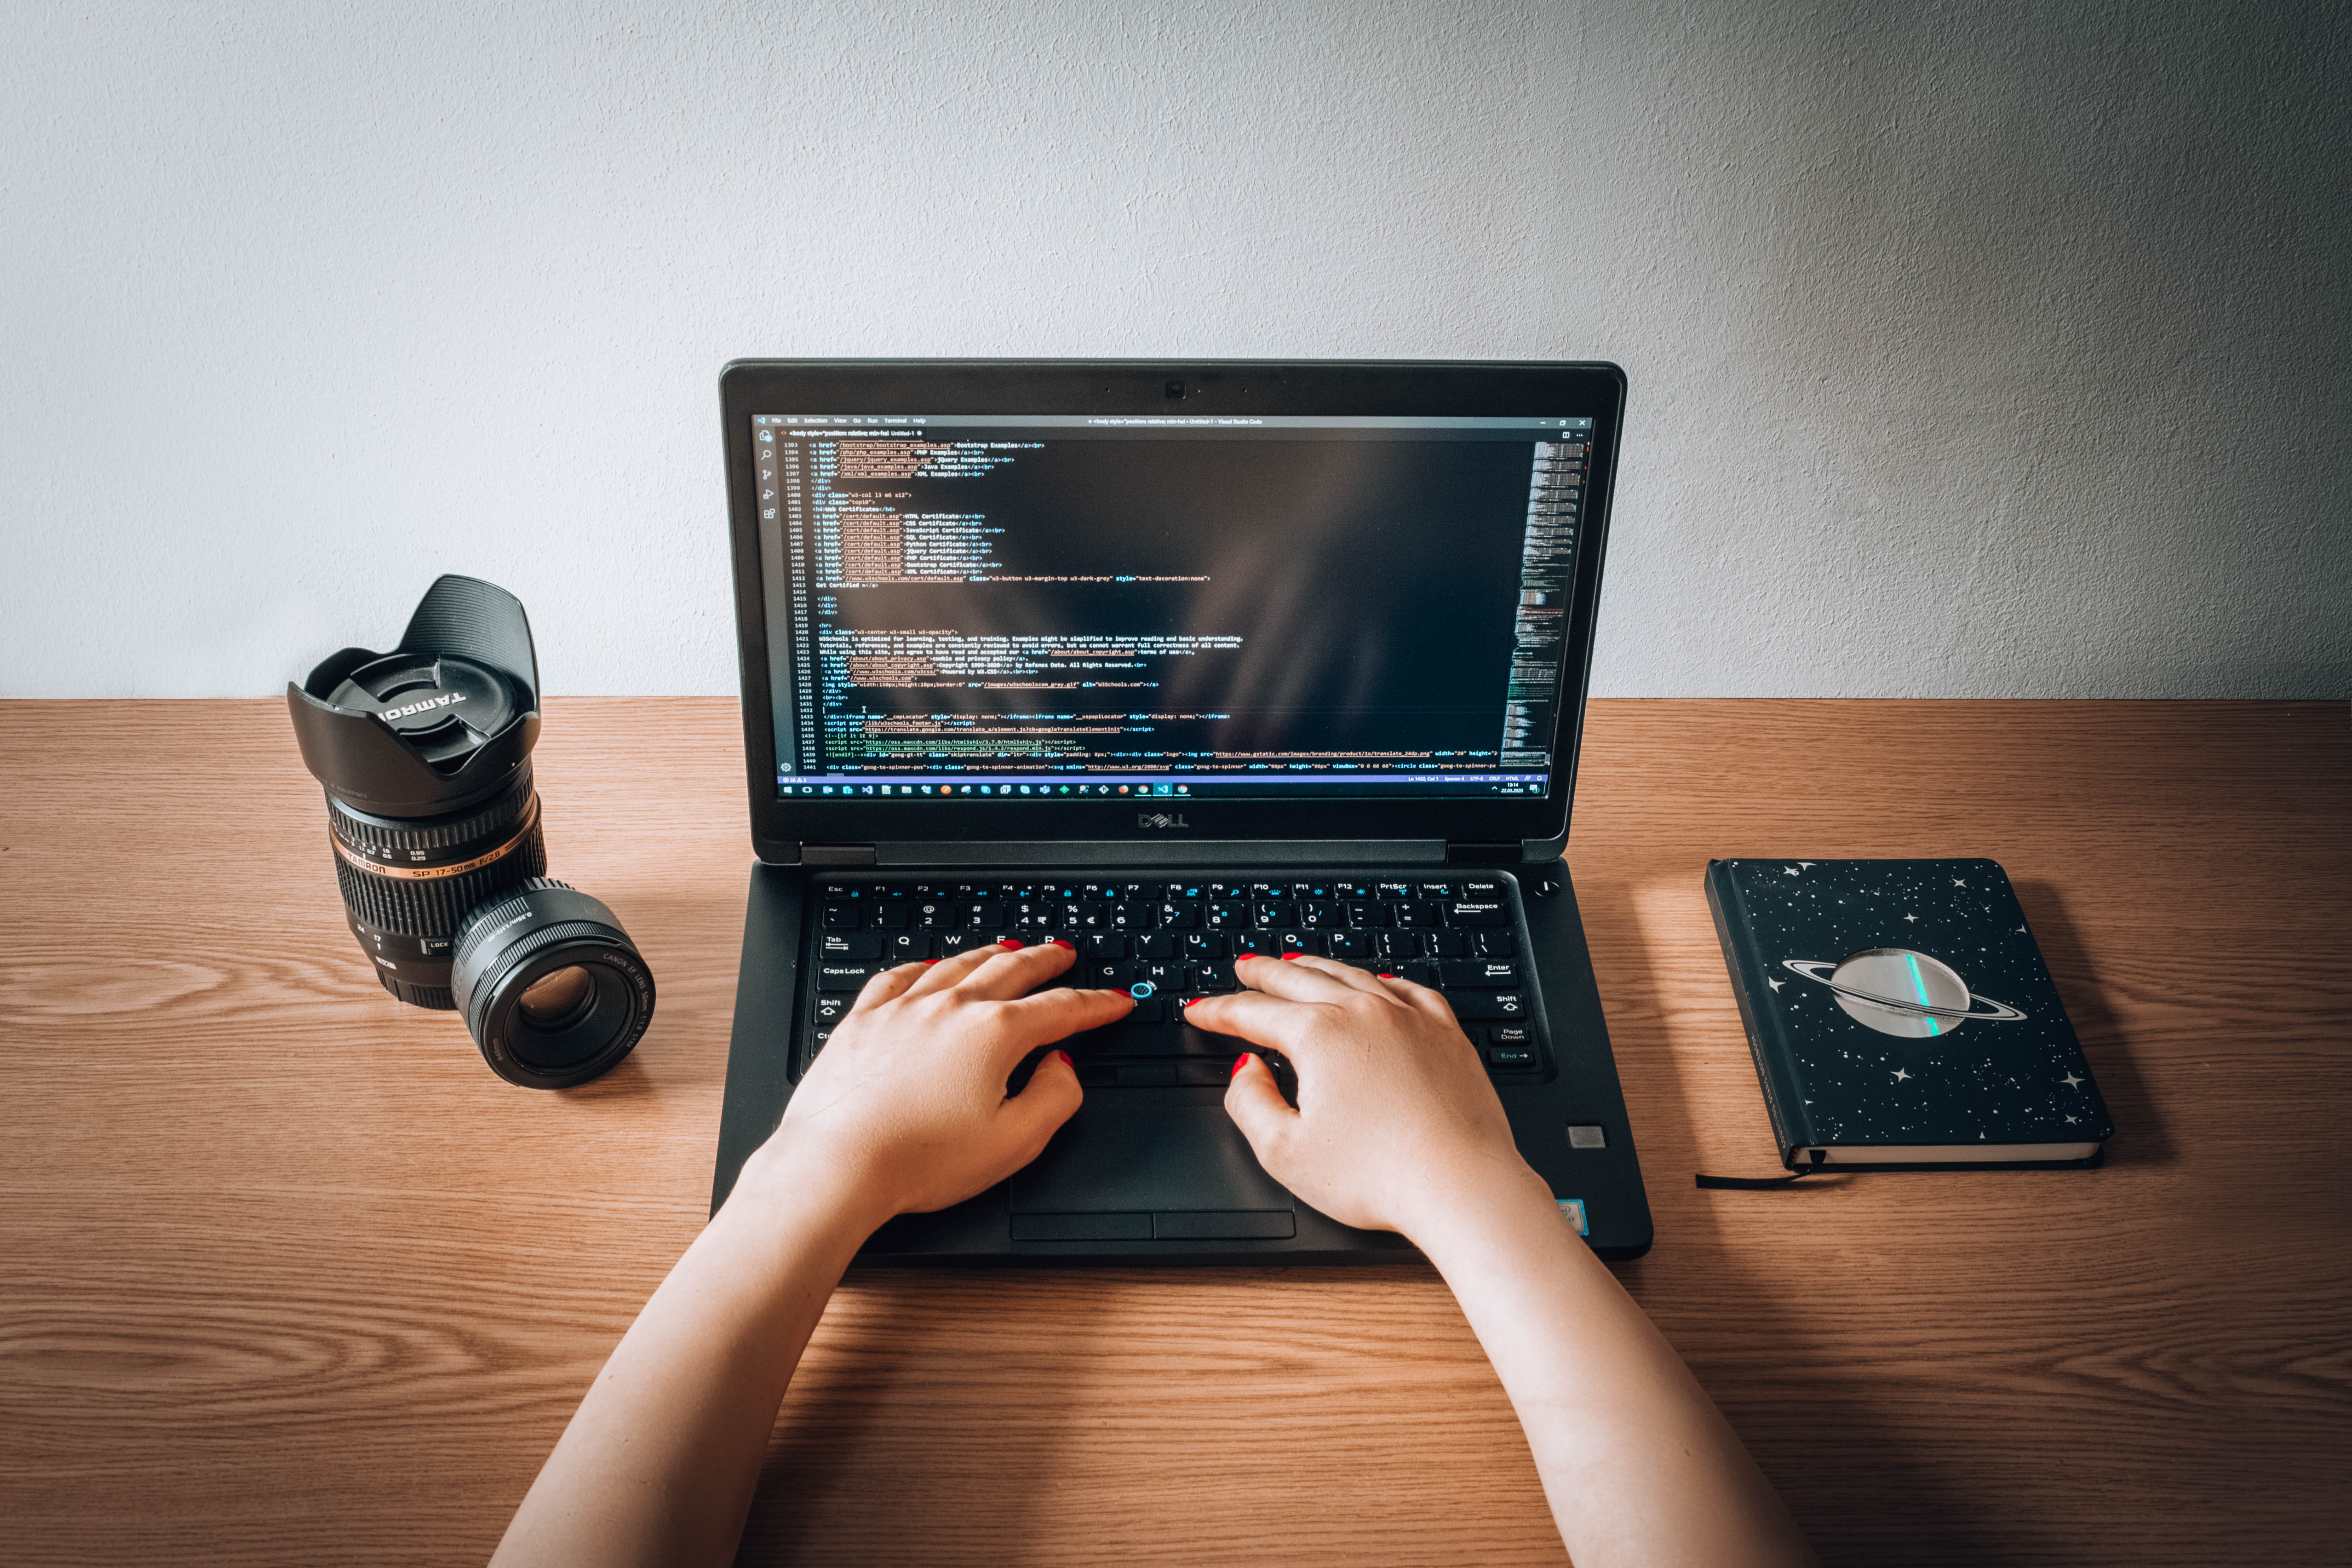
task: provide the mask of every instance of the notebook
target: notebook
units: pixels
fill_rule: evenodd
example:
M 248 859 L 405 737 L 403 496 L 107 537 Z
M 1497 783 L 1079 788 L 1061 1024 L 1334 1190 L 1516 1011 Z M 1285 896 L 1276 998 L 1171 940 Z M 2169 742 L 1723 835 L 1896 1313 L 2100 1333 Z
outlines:
M 1138 1006 L 1119 1026 L 1068 1039 L 1087 1100 L 1033 1166 L 961 1205 L 885 1225 L 861 1261 L 1372 1261 L 1416 1256 L 1398 1236 L 1348 1228 L 1298 1201 L 1262 1170 L 1221 1104 L 1238 1041 L 1182 1024 L 1184 1000 L 1231 989 L 1242 953 L 1310 952 L 1439 988 L 1483 1058 L 1524 1153 L 1550 1184 L 1563 1221 L 1612 1258 L 1646 1251 L 1653 1226 L 1563 852 L 1567 834 L 1625 383 L 1612 364 L 877 362 L 740 361 L 720 378 L 753 851 L 712 1208 L 716 1209 L 867 978 L 879 968 L 1011 937 L 1071 942 L 1080 955 L 1066 983 L 1126 988 Z
M 1987 858 L 1838 860 L 1730 858 L 1709 862 L 1704 881 L 1783 1165 L 1790 1169 L 1927 1168 L 2077 1164 L 2095 1162 L 2115 1128 L 2005 869 Z

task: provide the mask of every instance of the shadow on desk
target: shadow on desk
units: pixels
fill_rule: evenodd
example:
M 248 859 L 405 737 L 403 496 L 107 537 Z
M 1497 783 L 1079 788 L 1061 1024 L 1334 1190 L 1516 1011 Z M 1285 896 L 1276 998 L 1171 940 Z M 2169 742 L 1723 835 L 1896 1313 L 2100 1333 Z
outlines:
M 925 1271 L 855 1276 L 836 1299 L 782 1414 L 744 1539 L 741 1562 L 1332 1562 L 1349 1557 L 1332 1514 L 1360 1520 L 1368 1560 L 1560 1562 L 1515 1417 L 1432 1271 L 1266 1270 Z M 1580 882 L 1579 891 L 1658 1228 L 1657 1250 L 1617 1273 L 1670 1338 L 1779 1488 L 1827 1563 L 1972 1562 L 2036 1556 L 2037 1531 L 1987 1503 L 1978 1478 L 2012 1424 L 2034 1419 L 2011 1370 L 1989 1369 L 1983 1312 L 2034 1281 L 1993 1258 L 1979 1271 L 1963 1252 L 1930 1276 L 1906 1273 L 1902 1247 L 1915 1226 L 1946 1227 L 1993 1185 L 1945 1175 L 1859 1174 L 1771 1193 L 1699 1193 L 1689 1176 L 1727 1147 L 1769 1159 L 1759 1095 L 1694 876 Z M 2172 1155 L 2060 896 L 2047 884 L 2020 889 L 2135 1161 L 2163 1164 Z M 1484 1454 L 1481 1499 L 1429 1456 Z M 1427 1431 L 1432 1405 L 1461 1407 L 1475 1438 Z M 717 910 L 662 905 L 647 924 L 714 924 Z M 1318 1519 L 1312 1548 L 1281 1539 L 1298 1516 Z M 1720 1120 L 1737 1106 L 1758 1137 L 1728 1141 Z M 2023 1173 L 2022 1181 L 2096 1182 L 2093 1173 Z M 1874 1341 L 1867 1325 L 1892 1313 L 1905 1326 Z
M 2048 883 L 2029 881 L 2013 885 L 2116 1130 L 2105 1153 L 2108 1164 L 2170 1164 L 2176 1156 L 2168 1133 L 2105 996 L 2105 989 L 2084 950 L 2058 889 Z
M 1216 1563 L 1316 1565 L 1358 1562 L 1561 1563 L 1565 1560 L 1509 1405 L 1433 1269 L 1407 1265 L 1377 1268 L 889 1271 L 854 1275 L 834 1301 L 781 1415 L 739 1560 L 751 1563 Z
M 1836 1349 L 1850 1341 L 1851 1303 L 1816 1303 L 1787 1279 L 1742 1264 L 1765 1228 L 1790 1252 L 1852 1240 L 1854 1175 L 1772 1193 L 1699 1192 L 1693 1182 L 1704 1145 L 1692 1107 L 1745 1103 L 1739 1084 L 1762 1105 L 1710 925 L 1695 943 L 1685 902 L 1702 900 L 1696 877 L 1578 884 L 1614 1051 L 1623 1078 L 1658 1237 L 1653 1252 L 1614 1271 L 1680 1352 L 1778 1489 L 1826 1564 L 1935 1561 L 1998 1562 L 2000 1547 L 1970 1501 L 1948 1481 L 1948 1453 L 1913 1453 L 1917 1411 Z M 1678 999 L 1685 1015 L 1695 983 L 1720 989 L 1724 1048 L 1677 1057 L 1669 1026 Z M 1864 1473 L 1826 1454 L 1871 1456 Z M 1685 1075 L 1703 1065 L 1710 1081 L 1694 1087 Z M 1727 1229 L 1745 1233 L 1740 1247 L 1727 1240 Z M 1769 1133 L 1754 1148 L 1769 1159 Z

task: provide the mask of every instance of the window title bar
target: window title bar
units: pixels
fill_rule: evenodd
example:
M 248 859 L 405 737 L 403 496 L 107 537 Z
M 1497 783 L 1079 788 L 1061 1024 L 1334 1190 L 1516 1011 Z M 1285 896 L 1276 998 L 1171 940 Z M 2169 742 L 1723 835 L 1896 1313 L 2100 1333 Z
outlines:
M 1590 431 L 1594 424 L 1591 417 L 1517 416 L 1252 416 L 938 415 L 812 415 L 754 416 L 755 427 L 999 428 L 1008 427 L 1305 428 L 1389 430 L 1504 429 Z

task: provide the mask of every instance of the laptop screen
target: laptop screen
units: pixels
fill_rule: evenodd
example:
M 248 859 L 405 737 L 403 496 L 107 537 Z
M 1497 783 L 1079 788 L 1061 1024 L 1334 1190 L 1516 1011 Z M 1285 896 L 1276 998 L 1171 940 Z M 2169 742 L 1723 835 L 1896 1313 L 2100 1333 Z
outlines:
M 930 799 L 1547 796 L 1593 421 L 1576 417 L 769 415 L 752 420 L 780 794 Z

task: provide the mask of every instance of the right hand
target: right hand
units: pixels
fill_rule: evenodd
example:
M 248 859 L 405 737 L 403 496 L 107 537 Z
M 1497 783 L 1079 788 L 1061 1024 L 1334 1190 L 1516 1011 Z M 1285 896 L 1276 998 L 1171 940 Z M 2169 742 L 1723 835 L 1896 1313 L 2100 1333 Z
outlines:
M 1542 1184 L 1517 1151 L 1508 1121 L 1478 1056 L 1440 994 L 1401 979 L 1375 976 L 1327 960 L 1303 956 L 1281 961 L 1251 957 L 1235 964 L 1242 991 L 1196 1002 L 1185 1014 L 1186 1022 L 1282 1053 L 1297 1073 L 1297 1110 L 1284 1100 L 1272 1071 L 1255 1053 L 1242 1057 L 1226 1095 L 1225 1106 L 1267 1172 L 1316 1209 L 1355 1227 L 1397 1231 L 1415 1240 L 1444 1222 L 1448 1206 L 1505 1184 Z

